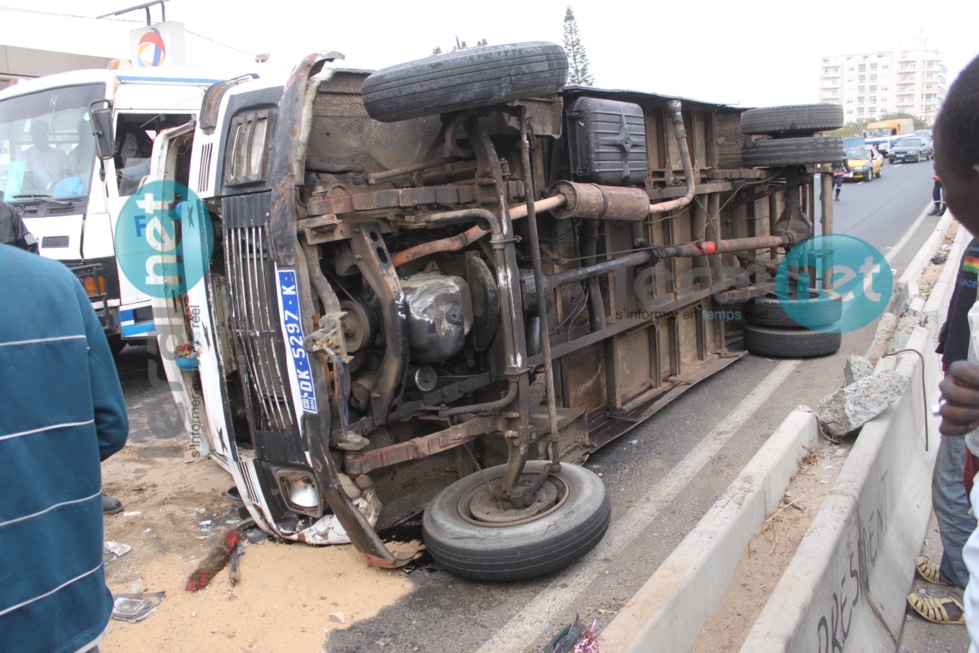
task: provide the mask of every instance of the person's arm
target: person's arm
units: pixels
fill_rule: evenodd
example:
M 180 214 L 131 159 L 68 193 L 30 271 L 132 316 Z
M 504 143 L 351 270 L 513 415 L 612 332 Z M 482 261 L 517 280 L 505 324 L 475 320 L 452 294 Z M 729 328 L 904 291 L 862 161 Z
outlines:
M 88 347 L 88 355 L 95 423 L 99 443 L 100 459 L 104 460 L 121 449 L 126 443 L 129 425 L 125 402 L 114 359 L 101 326 L 88 298 L 79 282 L 75 281 L 75 289 L 78 302 L 82 310 Z
M 979 428 L 979 364 L 961 360 L 951 363 L 945 377 L 939 385 L 943 402 L 940 410 L 941 420 L 939 431 L 945 435 L 964 435 Z

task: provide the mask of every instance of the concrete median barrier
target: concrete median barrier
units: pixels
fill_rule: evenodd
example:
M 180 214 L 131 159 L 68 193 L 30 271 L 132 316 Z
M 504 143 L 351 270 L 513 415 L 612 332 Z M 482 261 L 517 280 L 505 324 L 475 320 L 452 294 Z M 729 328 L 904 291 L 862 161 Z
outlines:
M 810 651 L 895 651 L 903 620 L 905 600 L 914 572 L 914 560 L 919 552 L 931 512 L 930 479 L 938 443 L 938 422 L 926 409 L 926 391 L 937 387 L 940 372 L 931 334 L 921 327 L 915 329 L 905 348 L 912 350 L 899 355 L 894 369 L 909 379 L 910 388 L 898 402 L 863 427 L 831 492 L 824 501 L 807 534 L 743 644 L 741 652 Z M 893 364 L 887 358 L 877 366 Z M 930 438 L 925 450 L 926 428 Z

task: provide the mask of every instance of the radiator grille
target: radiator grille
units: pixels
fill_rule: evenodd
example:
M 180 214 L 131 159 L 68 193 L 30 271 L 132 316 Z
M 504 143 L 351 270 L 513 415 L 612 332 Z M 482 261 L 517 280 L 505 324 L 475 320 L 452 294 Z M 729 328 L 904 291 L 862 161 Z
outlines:
M 256 431 L 293 432 L 296 421 L 285 367 L 284 346 L 279 327 L 278 308 L 273 263 L 269 255 L 267 225 L 228 229 L 226 236 L 226 270 L 229 283 L 232 328 L 240 356 L 241 371 L 246 381 Z

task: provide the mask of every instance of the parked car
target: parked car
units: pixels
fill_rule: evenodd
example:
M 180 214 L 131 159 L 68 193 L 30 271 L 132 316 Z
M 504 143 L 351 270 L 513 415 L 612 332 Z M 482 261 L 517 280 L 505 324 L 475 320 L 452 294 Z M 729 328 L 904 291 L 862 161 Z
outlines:
M 888 153 L 887 156 L 889 162 L 894 163 L 898 161 L 911 161 L 918 162 L 932 158 L 933 154 L 933 147 L 930 140 L 925 137 L 918 136 L 901 138 Z
M 850 171 L 844 175 L 844 180 L 857 179 L 871 181 L 876 177 L 880 177 L 883 165 L 883 156 L 872 146 L 860 146 L 845 149 L 845 153 L 847 158 Z

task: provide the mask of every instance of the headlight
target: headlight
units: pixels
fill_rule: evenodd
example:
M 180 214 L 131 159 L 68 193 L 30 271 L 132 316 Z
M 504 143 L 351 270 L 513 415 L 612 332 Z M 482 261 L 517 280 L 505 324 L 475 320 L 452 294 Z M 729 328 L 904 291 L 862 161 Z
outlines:
M 322 515 L 322 509 L 319 491 L 311 470 L 280 468 L 275 470 L 275 475 L 282 498 L 289 508 L 297 513 L 318 517 Z

